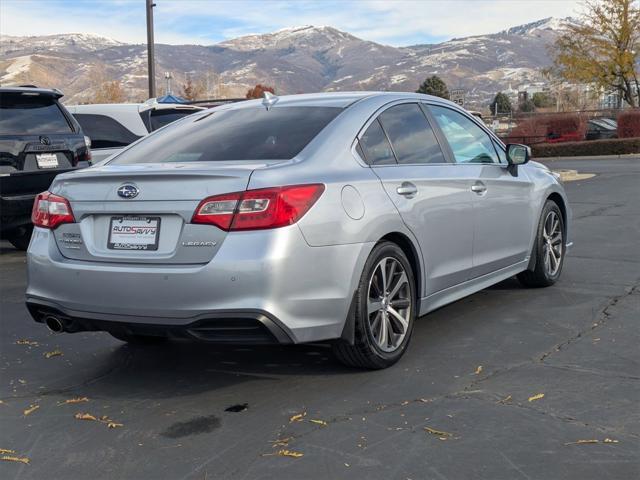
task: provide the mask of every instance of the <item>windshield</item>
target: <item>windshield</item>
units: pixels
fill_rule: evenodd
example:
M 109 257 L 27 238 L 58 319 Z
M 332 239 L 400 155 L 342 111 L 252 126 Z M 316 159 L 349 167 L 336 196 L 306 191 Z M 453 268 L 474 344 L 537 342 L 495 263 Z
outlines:
M 297 155 L 342 109 L 333 107 L 273 107 L 269 111 L 261 107 L 208 112 L 175 123 L 158 133 L 147 137 L 119 155 L 110 163 L 117 164 L 179 162 L 214 161 L 265 160 L 279 160 L 290 159 Z
M 23 135 L 69 133 L 73 131 L 71 127 L 54 98 L 48 95 L 25 93 L 5 93 L 0 93 L 0 135 Z

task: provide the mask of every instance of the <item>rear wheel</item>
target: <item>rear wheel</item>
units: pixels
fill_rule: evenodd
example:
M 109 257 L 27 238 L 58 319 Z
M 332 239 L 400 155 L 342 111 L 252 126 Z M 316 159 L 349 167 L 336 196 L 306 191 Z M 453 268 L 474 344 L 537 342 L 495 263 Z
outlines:
M 33 230 L 33 226 L 29 225 L 29 226 L 22 227 L 7 235 L 7 239 L 15 248 L 19 250 L 26 251 L 29 245 L 31 236 Z
M 119 332 L 109 332 L 110 335 L 119 340 L 130 344 L 139 345 L 151 345 L 163 343 L 167 341 L 167 337 L 158 336 L 138 335 L 130 334 Z
M 334 344 L 334 355 L 343 363 L 350 366 L 373 369 L 382 369 L 390 366 L 399 360 L 408 346 L 413 327 L 416 310 L 415 284 L 412 269 L 404 252 L 395 243 L 385 242 L 375 247 L 366 263 L 356 294 L 354 345 L 339 341 Z
M 535 255 L 535 266 L 532 270 L 528 270 L 518 274 L 517 278 L 525 287 L 545 287 L 553 285 L 559 278 L 562 270 L 565 252 L 564 227 L 562 214 L 558 206 L 555 202 L 548 200 L 544 206 L 538 227 L 536 240 L 532 254 Z

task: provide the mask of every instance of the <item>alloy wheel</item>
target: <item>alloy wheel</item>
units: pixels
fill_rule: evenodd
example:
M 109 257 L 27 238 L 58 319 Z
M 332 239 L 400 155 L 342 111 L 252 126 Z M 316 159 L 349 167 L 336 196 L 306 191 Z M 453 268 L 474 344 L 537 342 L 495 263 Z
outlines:
M 546 272 L 550 277 L 554 277 L 558 272 L 561 266 L 561 262 L 563 253 L 563 236 L 560 219 L 555 211 L 550 211 L 545 219 L 543 229 L 543 259 Z
M 401 263 L 393 257 L 385 257 L 374 268 L 369 284 L 367 303 L 367 315 L 372 336 L 379 349 L 385 352 L 393 352 L 401 345 L 407 333 L 411 316 L 412 294 L 407 273 Z

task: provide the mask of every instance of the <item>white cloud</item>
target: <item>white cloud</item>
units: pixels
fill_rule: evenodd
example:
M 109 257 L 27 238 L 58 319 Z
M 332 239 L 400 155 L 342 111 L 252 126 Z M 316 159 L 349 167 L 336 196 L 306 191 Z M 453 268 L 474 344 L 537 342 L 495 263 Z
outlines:
M 319 0 L 281 1 L 251 1 L 157 0 L 155 33 L 157 43 L 192 43 L 209 44 L 225 39 L 257 32 L 267 32 L 293 25 L 330 25 L 365 39 L 395 45 L 400 45 L 490 33 L 550 16 L 561 17 L 574 15 L 579 11 L 581 2 L 573 0 L 369 0 L 333 2 Z M 77 32 L 93 33 L 132 43 L 146 42 L 144 2 L 140 0 L 135 1 L 89 2 L 68 2 L 70 7 L 46 8 L 49 2 L 30 0 L 20 1 L 0 0 L 0 33 L 12 35 L 36 35 Z

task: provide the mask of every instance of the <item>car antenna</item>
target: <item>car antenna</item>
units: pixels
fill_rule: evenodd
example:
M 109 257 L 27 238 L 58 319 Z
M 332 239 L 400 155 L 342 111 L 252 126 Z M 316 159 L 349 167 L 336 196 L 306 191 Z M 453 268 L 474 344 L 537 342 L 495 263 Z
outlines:
M 265 107 L 267 111 L 279 100 L 279 97 L 267 91 L 263 91 L 263 98 L 262 103 Z

